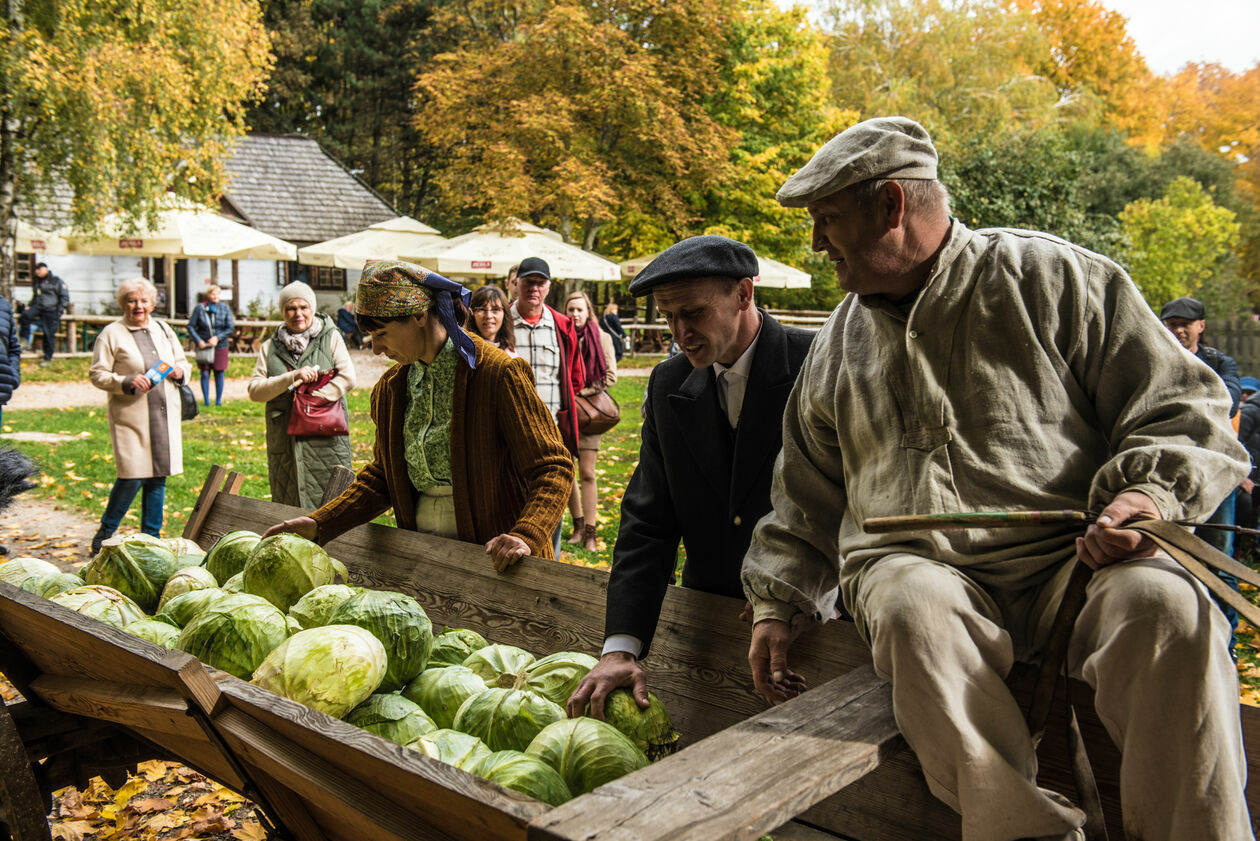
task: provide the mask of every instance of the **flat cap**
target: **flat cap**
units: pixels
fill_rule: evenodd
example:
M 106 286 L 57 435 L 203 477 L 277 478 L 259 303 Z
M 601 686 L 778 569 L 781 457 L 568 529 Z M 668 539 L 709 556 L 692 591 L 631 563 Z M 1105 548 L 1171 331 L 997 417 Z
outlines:
M 808 163 L 790 177 L 777 192 L 776 198 L 784 207 L 801 207 L 852 185 L 875 178 L 933 180 L 937 178 L 937 153 L 926 130 L 918 123 L 908 118 L 897 116 L 870 119 L 850 127 L 833 138 L 817 151 Z
M 1204 320 L 1206 316 L 1205 305 L 1200 301 L 1192 297 L 1181 297 L 1168 302 L 1161 311 L 1159 316 L 1162 321 L 1174 318 L 1184 319 L 1193 321 L 1198 320 Z
M 687 238 L 661 252 L 630 281 L 629 292 L 634 296 L 643 296 L 659 285 L 694 278 L 726 277 L 738 279 L 758 277 L 760 269 L 756 255 L 748 245 L 719 235 L 706 235 Z

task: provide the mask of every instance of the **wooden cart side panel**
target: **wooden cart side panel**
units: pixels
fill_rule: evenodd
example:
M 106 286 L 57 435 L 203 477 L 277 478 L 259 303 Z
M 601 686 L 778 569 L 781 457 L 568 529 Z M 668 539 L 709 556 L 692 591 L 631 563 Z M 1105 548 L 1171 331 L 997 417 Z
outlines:
M 229 709 L 214 721 L 234 748 L 246 749 L 245 741 L 268 744 L 275 760 L 290 748 L 313 763 L 303 761 L 299 774 L 308 782 L 315 770 L 328 774 L 328 781 L 369 791 L 373 800 L 350 798 L 348 804 L 374 817 L 385 814 L 368 803 L 377 802 L 392 815 L 403 816 L 405 825 L 423 829 L 425 838 L 478 839 L 492 838 L 523 839 L 527 823 L 548 810 L 548 806 L 405 748 L 239 680 L 225 679 L 221 684 Z M 381 825 L 395 833 L 403 832 L 384 821 Z M 293 778 L 295 786 L 303 781 Z

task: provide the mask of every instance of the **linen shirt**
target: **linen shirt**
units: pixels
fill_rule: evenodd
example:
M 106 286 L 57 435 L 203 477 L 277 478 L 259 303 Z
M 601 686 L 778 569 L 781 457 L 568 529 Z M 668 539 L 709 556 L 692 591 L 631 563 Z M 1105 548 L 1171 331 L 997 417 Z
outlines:
M 413 486 L 422 493 L 436 486 L 449 486 L 451 482 L 451 425 L 457 356 L 449 337 L 431 364 L 412 362 L 407 373 L 407 403 L 403 429 L 404 451 L 408 475 Z
M 548 308 L 544 307 L 539 321 L 533 325 L 520 316 L 514 302 L 511 307 L 517 344 L 517 354 L 527 360 L 534 372 L 536 389 L 540 398 L 554 417 L 562 408 L 560 375 L 562 370 L 563 349 L 553 316 Z
M 1230 399 L 1218 376 L 1180 346 L 1154 315 L 1124 271 L 1105 258 L 1046 234 L 1005 229 L 971 231 L 956 220 L 924 288 L 906 315 L 880 296 L 847 296 L 835 310 L 812 344 L 786 408 L 782 446 L 771 490 L 773 510 L 759 522 L 741 572 L 745 590 L 754 607 L 754 621 L 773 617 L 797 625 L 830 618 L 839 589 L 852 609 L 850 583 L 863 566 L 898 551 L 955 565 L 983 587 L 1015 589 L 1042 583 L 1074 555 L 1079 528 L 1064 526 L 864 534 L 860 526 L 867 517 L 990 510 L 1101 509 L 1123 490 L 1146 493 L 1166 519 L 1205 519 L 1246 474 L 1247 460 L 1226 419 Z

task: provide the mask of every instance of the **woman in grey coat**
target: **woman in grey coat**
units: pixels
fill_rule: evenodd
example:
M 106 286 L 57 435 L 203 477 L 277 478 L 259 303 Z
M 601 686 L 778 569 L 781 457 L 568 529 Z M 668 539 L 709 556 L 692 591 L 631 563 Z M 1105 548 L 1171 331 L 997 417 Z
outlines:
M 315 293 L 306 283 L 293 282 L 280 291 L 280 307 L 285 321 L 274 337 L 263 344 L 247 389 L 251 401 L 266 403 L 265 410 L 269 479 L 273 501 L 310 510 L 318 507 L 333 470 L 337 465 L 352 468 L 349 436 L 289 435 L 288 429 L 294 398 L 292 388 L 315 381 L 323 374 L 335 368 L 337 374 L 313 394 L 330 401 L 340 401 L 346 411 L 345 395 L 355 386 L 355 370 L 342 335 L 331 318 L 316 311 Z

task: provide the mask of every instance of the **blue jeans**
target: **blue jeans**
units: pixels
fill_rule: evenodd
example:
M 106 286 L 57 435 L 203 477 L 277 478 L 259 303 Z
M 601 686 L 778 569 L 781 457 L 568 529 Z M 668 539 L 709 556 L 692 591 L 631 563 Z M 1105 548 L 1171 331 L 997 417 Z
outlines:
M 108 532 L 106 538 L 116 531 L 138 492 L 143 488 L 141 526 L 143 532 L 156 537 L 160 536 L 164 516 L 163 512 L 166 476 L 139 479 L 117 478 L 111 490 L 105 511 L 101 520 L 101 530 Z

